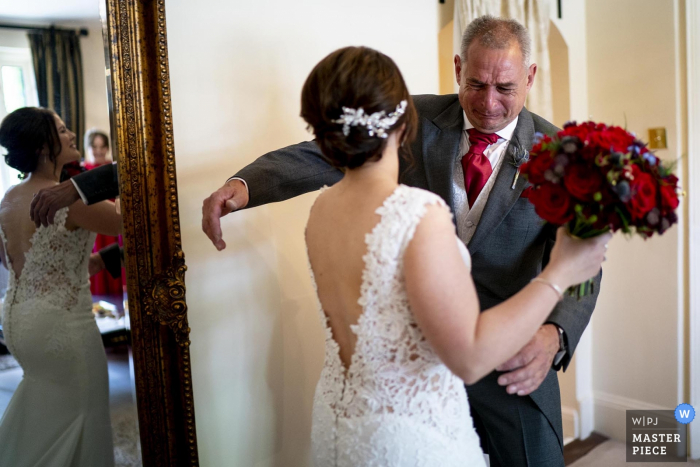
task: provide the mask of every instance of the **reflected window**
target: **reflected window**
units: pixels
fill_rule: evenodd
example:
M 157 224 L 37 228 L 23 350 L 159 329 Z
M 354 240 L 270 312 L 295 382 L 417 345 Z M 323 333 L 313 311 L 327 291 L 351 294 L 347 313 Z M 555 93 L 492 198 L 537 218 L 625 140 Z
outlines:
M 0 77 L 2 80 L 3 95 L 6 113 L 10 113 L 19 108 L 26 106 L 26 94 L 22 67 L 18 66 L 6 65 L 0 69 Z
M 0 120 L 16 109 L 27 106 L 38 106 L 38 101 L 31 57 L 30 47 L 5 47 L 0 42 Z M 19 183 L 19 172 L 7 166 L 4 161 L 0 163 L 0 199 L 12 185 Z M 0 147 L 0 155 L 4 155 L 4 150 Z

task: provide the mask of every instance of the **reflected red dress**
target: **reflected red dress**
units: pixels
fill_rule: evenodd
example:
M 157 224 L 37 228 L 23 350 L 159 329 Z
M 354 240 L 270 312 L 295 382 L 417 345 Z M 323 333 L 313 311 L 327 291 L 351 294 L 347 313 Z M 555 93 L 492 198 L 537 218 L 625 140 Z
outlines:
M 90 278 L 91 285 L 90 290 L 93 295 L 121 295 L 123 292 L 123 279 L 125 276 L 125 272 L 122 268 L 122 277 L 118 278 L 113 278 L 105 269 Z M 101 249 L 114 243 L 119 243 L 120 247 L 122 244 L 122 236 L 117 237 L 100 234 L 98 234 L 95 241 L 92 252 L 96 253 Z M 84 165 L 88 171 L 100 166 L 86 162 Z

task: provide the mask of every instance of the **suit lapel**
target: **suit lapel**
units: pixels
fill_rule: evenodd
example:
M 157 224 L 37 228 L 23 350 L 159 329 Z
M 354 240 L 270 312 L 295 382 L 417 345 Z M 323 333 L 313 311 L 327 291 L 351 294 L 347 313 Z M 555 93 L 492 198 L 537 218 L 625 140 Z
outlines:
M 527 183 L 524 177 L 519 177 L 515 189 L 511 188 L 517 169 L 511 162 L 513 152 L 518 146 L 530 150 L 533 144 L 534 132 L 534 123 L 529 112 L 524 107 L 519 116 L 518 123 L 515 129 L 510 143 L 503 155 L 503 159 L 495 182 L 474 234 L 468 245 L 469 253 L 474 254 L 489 235 L 498 227 L 520 196 Z
M 453 176 L 454 162 L 458 152 L 463 124 L 463 115 L 461 105 L 457 99 L 455 103 L 447 108 L 431 122 L 425 122 L 423 126 L 423 145 L 422 150 L 427 181 L 429 189 L 443 198 L 454 213 L 453 196 L 453 187 L 452 180 Z

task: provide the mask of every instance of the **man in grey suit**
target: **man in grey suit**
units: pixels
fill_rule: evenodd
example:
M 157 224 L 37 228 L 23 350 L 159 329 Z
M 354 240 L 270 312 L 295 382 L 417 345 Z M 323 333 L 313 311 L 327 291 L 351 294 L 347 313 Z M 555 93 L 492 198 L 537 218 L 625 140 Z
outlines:
M 533 82 L 537 67 L 529 62 L 530 41 L 526 29 L 515 21 L 481 17 L 472 22 L 464 33 L 461 56 L 455 56 L 455 74 L 460 87 L 458 95 L 422 95 L 413 97 L 419 116 L 418 136 L 411 146 L 414 162 L 412 167 L 402 160 L 400 183 L 430 190 L 442 197 L 456 214 L 455 221 L 459 237 L 466 243 L 472 258 L 472 274 L 480 300 L 481 309 L 485 311 L 514 295 L 539 273 L 547 261 L 554 242 L 555 230 L 540 219 L 524 195 L 527 181 L 517 175 L 517 156 L 531 149 L 536 133 L 555 134 L 556 127 L 524 108 L 525 98 Z M 594 308 L 597 297 L 597 286 L 594 293 L 580 300 L 568 297 L 561 301 L 535 336 L 520 352 L 479 382 L 467 388 L 471 410 L 484 449 L 489 455 L 492 467 L 539 466 L 563 466 L 563 440 L 560 396 L 556 370 L 567 367 Z M 221 188 L 203 202 L 203 229 L 218 249 L 224 249 L 219 218 L 231 211 L 281 201 L 337 182 L 344 174 L 328 165 L 315 142 L 305 142 L 266 154 L 240 171 Z M 475 171 L 466 155 L 474 131 L 497 140 L 483 154 L 487 180 L 474 200 L 469 174 Z

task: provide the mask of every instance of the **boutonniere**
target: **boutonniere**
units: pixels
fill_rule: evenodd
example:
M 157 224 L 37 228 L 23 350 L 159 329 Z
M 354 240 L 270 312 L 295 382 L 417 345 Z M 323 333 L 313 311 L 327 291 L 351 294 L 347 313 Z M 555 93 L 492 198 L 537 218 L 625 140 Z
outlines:
M 509 147 L 512 159 L 510 162 L 516 169 L 516 173 L 512 182 L 511 189 L 515 189 L 516 184 L 519 177 L 520 171 L 520 166 L 524 163 L 529 161 L 530 154 L 528 150 L 516 143 L 512 143 Z

